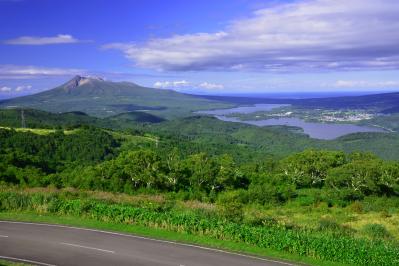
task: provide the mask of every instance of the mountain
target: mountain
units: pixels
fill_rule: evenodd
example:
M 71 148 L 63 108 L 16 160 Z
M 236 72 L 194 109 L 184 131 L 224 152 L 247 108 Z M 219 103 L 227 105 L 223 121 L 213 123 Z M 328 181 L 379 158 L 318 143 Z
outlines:
M 166 118 L 180 117 L 190 115 L 192 111 L 207 109 L 228 107 L 232 104 L 224 103 L 219 101 L 201 98 L 169 90 L 143 87 L 133 83 L 127 82 L 115 82 L 109 81 L 96 77 L 91 77 L 75 76 L 74 78 L 62 85 L 53 89 L 36 94 L 7 100 L 0 102 L 0 108 L 25 107 L 53 112 L 65 112 L 80 111 L 92 116 L 101 117 L 106 117 L 133 111 L 142 111 Z

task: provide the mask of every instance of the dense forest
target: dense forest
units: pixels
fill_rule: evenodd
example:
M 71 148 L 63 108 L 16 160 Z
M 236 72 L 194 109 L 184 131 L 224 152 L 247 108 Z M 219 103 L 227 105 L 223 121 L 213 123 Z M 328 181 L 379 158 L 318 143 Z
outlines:
M 19 132 L 11 129 L 0 129 L 0 176 L 3 181 L 21 185 L 36 186 L 74 187 L 84 189 L 131 193 L 136 191 L 150 190 L 164 192 L 185 192 L 187 197 L 196 199 L 207 198 L 212 201 L 217 194 L 224 191 L 240 190 L 240 201 L 244 203 L 255 202 L 264 204 L 271 201 L 280 203 L 296 197 L 297 190 L 313 188 L 322 191 L 325 199 L 347 201 L 359 200 L 368 195 L 387 196 L 397 196 L 399 192 L 399 163 L 394 161 L 385 161 L 370 153 L 357 152 L 346 154 L 341 151 L 315 150 L 311 149 L 282 158 L 260 153 L 251 160 L 251 148 L 238 151 L 246 154 L 243 160 L 237 160 L 237 152 L 233 157 L 223 145 L 218 146 L 219 153 L 207 152 L 207 146 L 192 145 L 193 141 L 183 139 L 148 137 L 152 142 L 134 142 L 118 139 L 113 132 L 87 126 L 68 134 L 60 130 L 47 134 L 41 135 L 30 132 Z

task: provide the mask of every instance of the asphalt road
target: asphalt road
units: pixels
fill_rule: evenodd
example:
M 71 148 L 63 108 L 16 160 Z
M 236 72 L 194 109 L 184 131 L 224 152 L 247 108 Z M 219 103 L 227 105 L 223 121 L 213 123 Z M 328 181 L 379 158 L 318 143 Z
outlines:
M 256 266 L 260 265 L 275 266 L 292 265 L 292 264 L 216 250 L 202 247 L 159 240 L 126 234 L 56 225 L 31 223 L 0 221 L 0 258 L 25 262 L 37 265 L 83 265 L 87 266 L 116 265 L 121 266 L 126 265 L 149 266 L 161 265 L 186 266 L 201 266 L 208 265 L 225 266 L 247 265 Z

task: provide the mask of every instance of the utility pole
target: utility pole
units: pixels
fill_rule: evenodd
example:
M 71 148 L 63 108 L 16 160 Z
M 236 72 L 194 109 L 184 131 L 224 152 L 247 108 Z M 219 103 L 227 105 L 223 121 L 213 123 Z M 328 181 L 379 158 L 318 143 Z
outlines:
M 22 128 L 26 128 L 26 123 L 25 118 L 24 111 L 25 110 L 21 109 L 21 126 Z

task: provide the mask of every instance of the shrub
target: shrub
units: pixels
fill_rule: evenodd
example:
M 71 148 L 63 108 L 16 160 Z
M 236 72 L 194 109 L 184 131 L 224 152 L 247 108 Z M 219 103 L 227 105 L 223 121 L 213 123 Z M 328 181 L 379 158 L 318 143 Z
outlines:
M 389 218 L 393 216 L 386 210 L 382 210 L 381 214 L 379 215 L 383 218 Z
M 331 230 L 338 230 L 340 227 L 340 225 L 334 220 L 330 218 L 322 218 L 321 220 L 320 218 L 318 229 L 322 231 Z
M 386 239 L 391 237 L 390 234 L 383 224 L 366 224 L 363 228 L 364 232 L 366 233 L 371 237 L 377 239 Z
M 356 201 L 354 202 L 349 206 L 351 210 L 352 211 L 359 214 L 363 212 L 363 204 L 361 203 L 362 202 Z
M 239 191 L 229 191 L 231 192 L 227 192 L 220 195 L 218 201 L 217 209 L 220 215 L 221 216 L 229 220 L 239 222 L 243 220 L 244 215 L 242 202 L 240 200 L 240 195 Z

